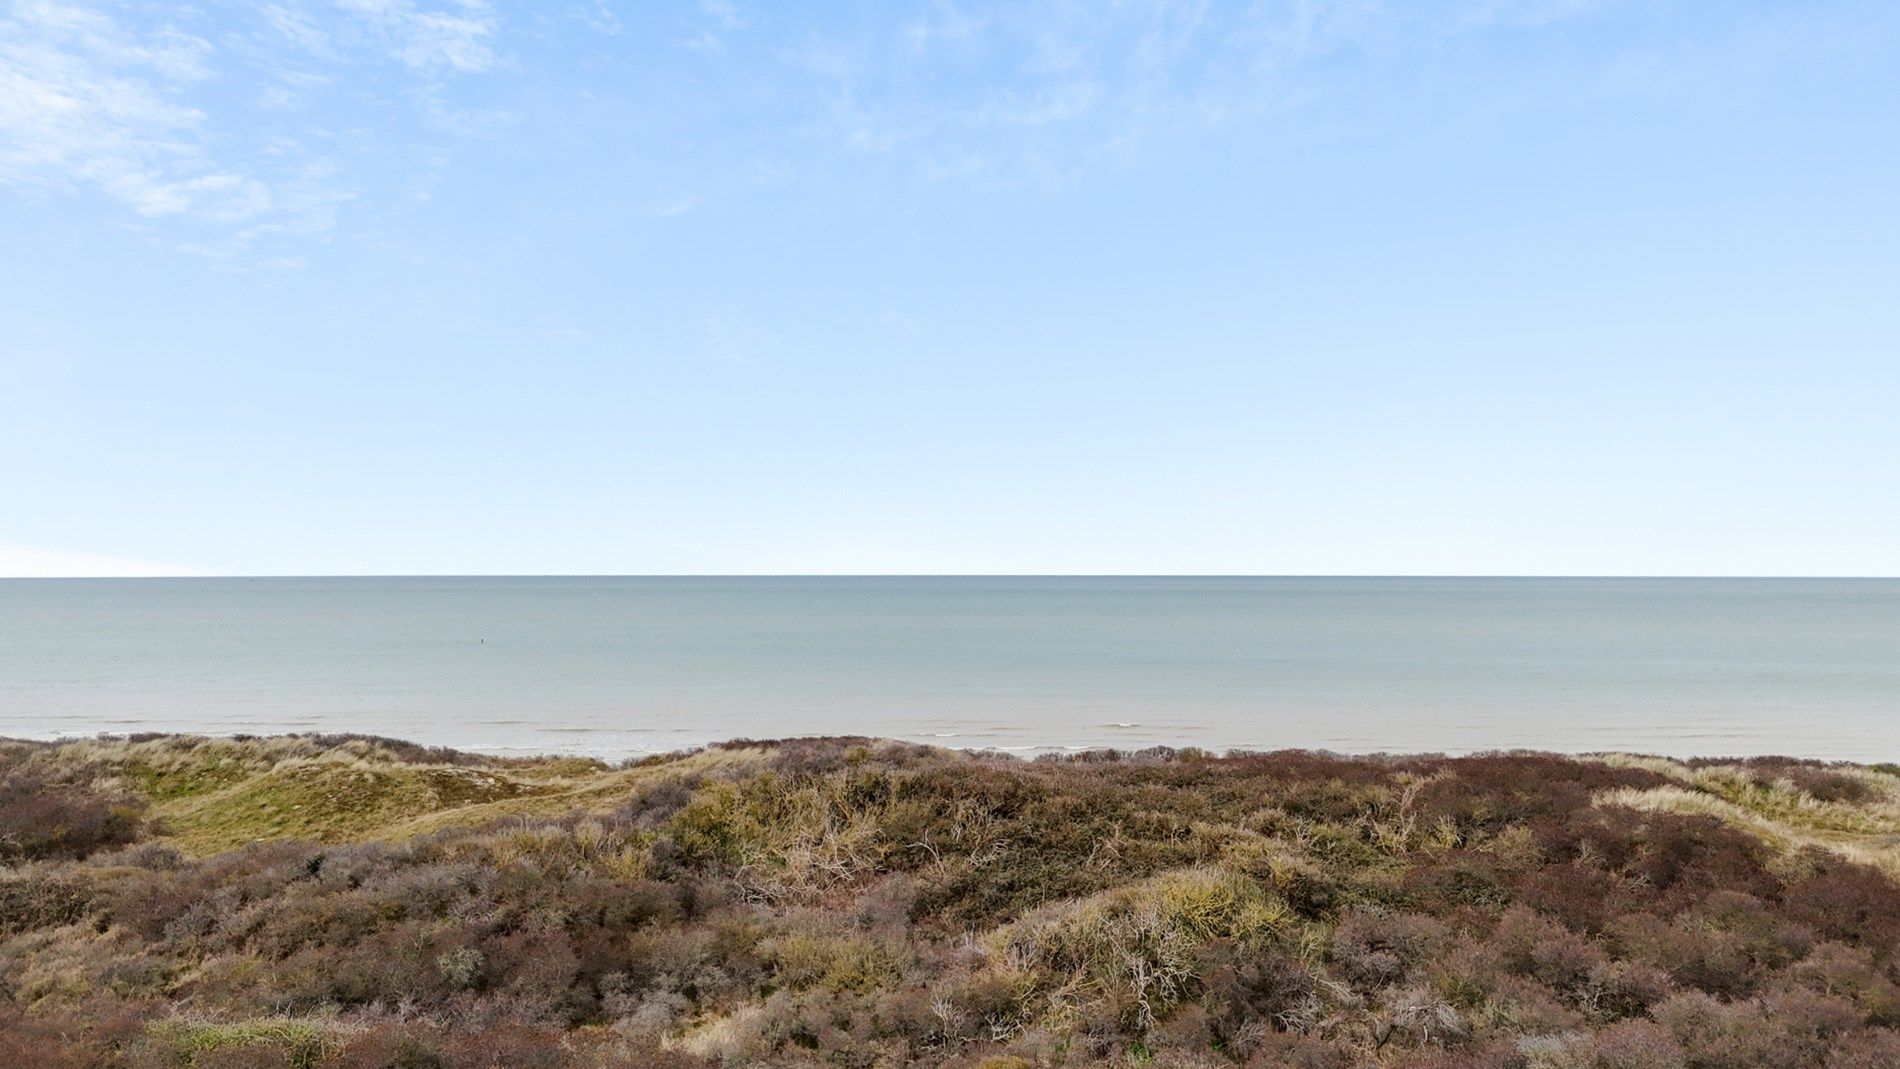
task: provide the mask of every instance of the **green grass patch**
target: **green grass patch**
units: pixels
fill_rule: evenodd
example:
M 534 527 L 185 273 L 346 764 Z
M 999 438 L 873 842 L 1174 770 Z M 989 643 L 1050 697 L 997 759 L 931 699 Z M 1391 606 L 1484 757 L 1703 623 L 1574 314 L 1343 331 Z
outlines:
M 301 839 L 323 842 L 354 841 L 372 836 L 382 829 L 423 815 L 546 791 L 548 786 L 523 782 L 492 771 L 458 767 L 404 767 L 321 759 L 286 762 L 220 790 L 192 795 L 154 808 L 174 842 L 193 851 L 215 851 L 258 840 Z
M 262 1019 L 232 1023 L 204 1023 L 165 1021 L 152 1027 L 153 1038 L 176 1059 L 175 1064 L 182 1067 L 197 1066 L 204 1055 L 233 1048 L 272 1048 L 281 1053 L 285 1069 L 310 1069 L 337 1046 L 327 1031 L 309 1022 L 290 1019 Z

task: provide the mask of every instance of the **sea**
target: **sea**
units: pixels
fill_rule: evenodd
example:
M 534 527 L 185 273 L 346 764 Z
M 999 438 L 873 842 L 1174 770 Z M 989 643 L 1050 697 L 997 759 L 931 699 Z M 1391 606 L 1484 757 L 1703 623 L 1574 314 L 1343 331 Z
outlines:
M 856 734 L 1031 755 L 1096 748 L 1315 749 L 1341 752 L 1630 751 L 1678 756 L 1782 755 L 1867 761 L 1900 761 L 1900 579 L 1080 577 L 381 577 L 0 580 L 0 736 L 34 739 L 147 732 L 247 733 L 362 732 L 494 753 L 573 753 L 616 759 L 734 739 Z

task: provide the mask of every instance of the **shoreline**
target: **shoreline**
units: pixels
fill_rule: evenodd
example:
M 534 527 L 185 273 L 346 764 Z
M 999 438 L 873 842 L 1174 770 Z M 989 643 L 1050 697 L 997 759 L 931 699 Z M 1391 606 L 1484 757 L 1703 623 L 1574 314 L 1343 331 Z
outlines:
M 1308 579 L 732 579 L 320 579 L 16 588 L 0 602 L 0 735 L 36 737 L 105 731 L 360 731 L 504 753 L 584 752 L 610 760 L 793 727 L 812 733 L 877 735 L 1030 754 L 1101 747 L 1312 748 L 1342 753 L 1632 750 L 1676 755 L 1787 754 L 1829 760 L 1889 761 L 1895 754 L 1896 580 Z

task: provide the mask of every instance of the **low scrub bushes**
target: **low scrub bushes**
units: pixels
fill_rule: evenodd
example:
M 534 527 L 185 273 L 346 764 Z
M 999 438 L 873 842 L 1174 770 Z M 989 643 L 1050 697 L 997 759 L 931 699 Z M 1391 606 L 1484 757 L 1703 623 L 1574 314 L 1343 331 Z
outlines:
M 142 827 L 143 802 L 127 794 L 80 783 L 62 782 L 43 769 L 21 766 L 0 772 L 0 865 L 32 860 L 60 858 L 79 859 L 101 850 L 123 846 L 138 840 Z
M 1629 758 L 1582 761 L 1542 755 L 1346 759 L 1310 754 L 1097 753 L 1030 762 L 859 739 L 744 742 L 612 768 L 585 760 L 501 761 L 370 738 L 183 739 L 161 736 L 67 744 L 0 744 L 0 1065 L 125 1069 L 800 1066 L 1384 1066 L 1390 1069 L 1859 1069 L 1900 1063 L 1900 889 L 1875 861 L 1895 805 L 1891 772 L 1789 761 L 1690 764 Z

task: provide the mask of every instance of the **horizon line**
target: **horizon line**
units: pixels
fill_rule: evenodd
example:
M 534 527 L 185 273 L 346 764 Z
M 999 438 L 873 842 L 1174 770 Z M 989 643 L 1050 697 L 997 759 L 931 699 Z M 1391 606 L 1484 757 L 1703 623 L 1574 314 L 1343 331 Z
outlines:
M 0 581 L 129 581 L 331 579 L 1121 579 L 1529 579 L 1566 580 L 1613 579 L 1630 580 L 1883 580 L 1900 579 L 1900 575 L 1813 573 L 1748 574 L 1723 573 L 1315 573 L 1083 572 L 765 572 L 643 573 L 473 572 L 431 573 L 368 572 L 362 573 L 284 573 L 148 575 L 0 576 Z

